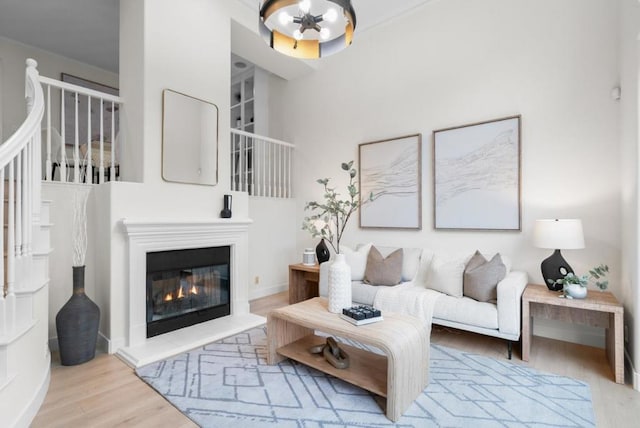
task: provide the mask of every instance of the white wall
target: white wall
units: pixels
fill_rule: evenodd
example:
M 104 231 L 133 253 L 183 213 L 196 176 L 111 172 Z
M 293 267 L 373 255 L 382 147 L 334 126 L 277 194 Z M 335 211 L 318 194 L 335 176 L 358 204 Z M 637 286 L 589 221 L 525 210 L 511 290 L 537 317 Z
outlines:
M 110 291 L 101 297 L 101 305 L 108 308 L 106 326 L 102 332 L 110 339 L 110 352 L 116 350 L 127 343 L 128 294 L 129 290 L 127 240 L 121 224 L 122 218 L 190 219 L 217 218 L 223 206 L 223 194 L 233 194 L 233 218 L 249 218 L 247 194 L 230 192 L 229 164 L 223 160 L 229 158 L 230 58 L 230 18 L 235 4 L 202 0 L 191 0 L 180 2 L 168 0 L 122 0 L 120 6 L 120 81 L 121 95 L 126 101 L 122 114 L 127 126 L 126 141 L 130 142 L 130 179 L 141 183 L 114 182 L 96 187 L 97 211 L 103 214 L 98 227 L 108 246 L 97 255 L 97 265 L 102 267 L 96 279 L 98 288 Z M 162 109 L 162 93 L 163 89 L 171 89 L 216 104 L 219 110 L 218 149 L 219 182 L 215 187 L 163 182 L 161 172 Z
M 638 215 L 639 191 L 638 185 L 639 177 L 638 165 L 639 161 L 638 142 L 640 135 L 639 125 L 640 77 L 640 3 L 635 0 L 622 0 L 620 11 L 620 53 L 621 112 L 620 119 L 622 158 L 621 162 L 622 170 L 621 178 L 623 219 L 622 240 L 623 247 L 621 287 L 620 295 L 625 307 L 625 324 L 628 328 L 628 337 L 627 350 L 632 359 L 634 374 L 634 387 L 640 390 L 640 353 L 637 348 L 640 343 L 640 319 L 637 314 L 640 306 L 640 294 L 637 289 L 640 282 L 639 258 L 638 246 L 640 242 L 638 235 L 640 232 Z
M 423 231 L 358 230 L 356 218 L 345 233 L 344 243 L 371 241 L 381 244 L 505 252 L 513 258 L 515 268 L 527 271 L 532 282 L 542 283 L 539 264 L 551 251 L 534 248 L 530 239 L 535 218 L 582 217 L 587 248 L 563 253 L 578 273 L 600 263 L 610 264 L 612 291 L 620 297 L 620 154 L 617 119 L 620 106 L 608 96 L 618 81 L 617 48 L 617 3 L 599 0 L 538 1 L 468 0 L 433 1 L 372 31 L 356 34 L 354 44 L 343 52 L 323 60 L 315 74 L 289 82 L 278 95 L 274 90 L 274 111 L 278 111 L 284 139 L 299 144 L 296 171 L 298 224 L 306 201 L 322 197 L 322 187 L 314 182 L 319 177 L 332 177 L 341 187 L 347 180 L 340 170 L 340 162 L 357 158 L 359 143 L 420 132 L 423 136 Z M 522 114 L 522 232 L 488 232 L 434 231 L 432 216 L 432 130 L 508 116 Z M 297 251 L 315 242 L 297 226 Z M 537 334 L 556 334 L 538 329 Z
M 256 197 L 250 197 L 249 202 L 249 211 L 254 221 L 249 230 L 249 261 L 250 299 L 258 298 L 284 291 L 288 289 L 288 264 L 302 262 L 302 253 L 296 253 L 296 243 L 294 238 L 299 227 L 295 209 L 296 205 L 296 199 L 283 199 Z
M 57 79 L 61 79 L 61 73 L 65 73 L 114 87 L 118 87 L 118 75 L 114 73 L 27 45 L 0 36 L 0 59 L 3 65 L 3 71 L 0 76 L 3 80 L 0 84 L 0 90 L 2 107 L 0 111 L 3 125 L 4 138 L 0 141 L 7 139 L 22 123 L 26 116 L 26 110 L 24 98 L 24 80 L 27 58 L 34 58 L 38 63 L 38 70 L 40 75 Z M 52 96 L 52 103 L 56 102 Z
M 87 203 L 87 251 L 85 261 L 85 290 L 88 297 L 97 302 L 101 301 L 95 294 L 100 291 L 96 289 L 94 280 L 96 267 L 95 256 L 95 248 L 101 249 L 102 243 L 96 240 L 95 202 L 92 190 L 93 186 L 81 184 L 63 183 L 43 183 L 42 190 L 42 199 L 52 201 L 50 207 L 50 221 L 52 225 L 50 233 L 50 240 L 53 250 L 49 262 L 50 269 L 49 296 L 49 342 L 52 349 L 57 349 L 57 335 L 55 321 L 57 313 L 72 295 L 73 287 L 72 277 L 73 229 L 73 207 L 74 193 L 78 191 L 90 191 Z M 105 308 L 101 306 L 101 312 L 105 312 Z M 104 317 L 101 317 L 101 325 L 104 321 Z
M 0 85 L 1 101 L 0 109 L 4 133 L 2 141 L 10 136 L 22 123 L 26 115 L 26 105 L 24 97 L 25 65 L 27 57 L 37 60 L 39 75 L 60 79 L 62 72 L 115 87 L 118 87 L 118 75 L 83 63 L 5 38 L 0 37 L 0 59 L 3 71 L 0 75 Z M 42 199 L 53 201 L 51 208 L 51 240 L 53 251 L 50 256 L 49 313 L 48 327 L 50 343 L 54 350 L 57 346 L 55 324 L 55 316 L 71 295 L 72 289 L 71 230 L 72 209 L 71 202 L 77 185 L 49 183 L 43 184 Z M 86 263 L 85 282 L 87 293 L 93 300 L 95 296 L 94 279 L 95 264 L 93 257 L 93 250 L 95 242 L 93 238 L 93 198 L 87 204 L 89 240 Z M 56 103 L 52 96 L 52 104 Z

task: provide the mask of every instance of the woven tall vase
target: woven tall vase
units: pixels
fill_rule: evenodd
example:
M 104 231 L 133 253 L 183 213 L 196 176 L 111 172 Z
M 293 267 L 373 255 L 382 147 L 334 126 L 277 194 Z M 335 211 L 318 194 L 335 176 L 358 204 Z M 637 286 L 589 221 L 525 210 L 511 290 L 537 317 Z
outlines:
M 56 325 L 61 363 L 66 366 L 77 365 L 89 361 L 95 357 L 95 353 L 100 316 L 100 309 L 84 292 L 84 278 L 85 266 L 73 267 L 73 294 L 56 315 Z
M 341 313 L 343 308 L 349 308 L 352 304 L 351 275 L 350 267 L 346 262 L 344 254 L 336 254 L 335 259 L 329 268 L 328 281 L 328 310 L 333 313 Z

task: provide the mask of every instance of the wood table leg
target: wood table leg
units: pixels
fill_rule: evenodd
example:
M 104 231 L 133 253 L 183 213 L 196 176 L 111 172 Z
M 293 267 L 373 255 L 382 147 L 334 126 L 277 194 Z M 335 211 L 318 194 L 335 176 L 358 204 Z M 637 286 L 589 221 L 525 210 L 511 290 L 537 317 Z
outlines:
M 428 333 L 423 325 L 416 325 L 416 333 L 406 334 L 406 340 L 401 347 L 383 349 L 387 357 L 388 368 L 387 373 L 388 378 L 387 382 L 386 415 L 391 421 L 397 421 L 428 384 L 429 360 L 430 354 L 429 350 L 430 342 Z
M 532 322 L 530 314 L 530 302 L 526 301 L 523 301 L 522 306 L 522 345 L 521 356 L 523 361 L 529 361 L 530 348 L 531 344 L 532 336 Z
M 607 357 L 615 379 L 616 383 L 624 384 L 624 362 L 623 321 L 623 317 L 621 313 L 611 313 L 609 316 L 609 326 L 605 329 L 606 341 L 606 347 Z
M 275 364 L 287 358 L 277 354 L 277 349 L 304 337 L 314 333 L 313 329 L 306 328 L 271 315 L 270 313 L 267 318 L 267 363 L 271 365 Z

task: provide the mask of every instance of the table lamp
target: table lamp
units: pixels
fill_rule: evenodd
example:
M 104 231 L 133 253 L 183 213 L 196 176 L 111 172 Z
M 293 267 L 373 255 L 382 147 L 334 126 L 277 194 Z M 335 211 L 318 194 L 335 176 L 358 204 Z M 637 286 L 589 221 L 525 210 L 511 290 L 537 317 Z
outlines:
M 534 229 L 534 245 L 539 248 L 555 249 L 553 254 L 546 259 L 542 261 L 541 266 L 542 275 L 546 285 L 551 290 L 558 291 L 562 289 L 562 284 L 555 284 L 555 280 L 564 278 L 569 273 L 573 273 L 574 271 L 560 253 L 560 249 L 580 249 L 584 248 L 584 239 L 581 219 L 543 219 L 536 221 Z

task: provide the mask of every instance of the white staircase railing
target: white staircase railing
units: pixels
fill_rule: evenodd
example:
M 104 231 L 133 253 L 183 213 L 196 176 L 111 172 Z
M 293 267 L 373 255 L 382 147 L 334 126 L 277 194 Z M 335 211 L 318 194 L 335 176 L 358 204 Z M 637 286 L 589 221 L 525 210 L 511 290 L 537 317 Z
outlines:
M 45 144 L 42 149 L 43 163 L 41 167 L 43 171 L 41 178 L 47 181 L 99 183 L 116 180 L 119 176 L 119 117 L 122 101 L 120 97 L 45 77 L 39 77 L 40 81 L 44 87 L 46 114 L 42 139 Z M 52 109 L 52 99 L 59 99 L 59 109 Z M 52 115 L 60 118 L 54 122 L 59 123 L 59 129 L 52 125 Z
M 1 242 L 7 243 L 0 248 L 0 257 L 3 261 L 0 265 L 0 280 L 3 284 L 0 288 L 0 337 L 8 335 L 15 328 L 16 316 L 15 306 L 16 292 L 26 285 L 31 277 L 33 225 L 40 222 L 41 183 L 40 178 L 40 142 L 41 122 L 44 110 L 44 99 L 35 60 L 28 59 L 26 63 L 26 97 L 28 114 L 26 120 L 12 136 L 0 146 L 0 200 L 6 201 L 6 210 L 0 210 L 0 224 L 7 227 L 0 228 Z
M 292 178 L 293 156 L 295 145 L 274 139 L 231 128 L 231 190 L 248 192 L 251 196 L 258 196 L 280 198 L 292 198 Z

